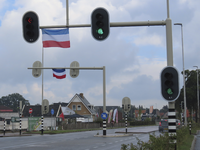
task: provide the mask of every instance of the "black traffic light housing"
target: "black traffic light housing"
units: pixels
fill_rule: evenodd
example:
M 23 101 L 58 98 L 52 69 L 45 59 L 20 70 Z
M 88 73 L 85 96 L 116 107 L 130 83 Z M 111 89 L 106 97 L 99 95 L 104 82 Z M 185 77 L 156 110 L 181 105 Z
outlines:
M 170 66 L 168 67 L 166 67 L 162 70 L 161 75 L 161 93 L 164 99 L 166 99 L 168 101 L 175 101 L 178 97 L 180 93 L 179 86 L 179 77 L 178 72 L 174 67 Z
M 30 43 L 32 43 L 36 41 L 38 39 L 39 35 L 39 24 L 38 17 L 36 13 L 32 11 L 28 11 L 30 12 L 25 13 L 22 19 L 23 29 L 23 36 L 26 41 Z
M 184 103 L 185 102 L 181 101 L 181 109 L 184 109 Z
M 106 9 L 102 8 L 97 8 L 92 12 L 91 19 L 91 28 L 93 37 L 97 40 L 102 40 L 106 39 L 109 34 L 110 27 L 109 16 L 109 15 Z

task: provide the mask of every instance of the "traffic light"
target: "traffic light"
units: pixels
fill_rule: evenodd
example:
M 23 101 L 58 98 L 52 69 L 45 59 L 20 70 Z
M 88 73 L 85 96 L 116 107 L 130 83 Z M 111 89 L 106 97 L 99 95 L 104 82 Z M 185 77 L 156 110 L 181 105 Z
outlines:
M 161 91 L 163 98 L 167 100 L 168 101 L 175 101 L 178 97 L 180 92 L 179 91 L 179 78 L 178 73 L 176 69 L 174 67 L 170 66 L 171 67 L 167 67 L 162 70 L 161 75 Z
M 106 39 L 109 34 L 110 25 L 109 20 L 109 15 L 107 11 L 103 8 L 97 8 L 92 12 L 91 19 L 91 28 L 93 37 L 97 40 L 102 40 Z
M 130 110 L 130 104 L 128 104 L 128 110 Z
M 36 41 L 38 39 L 39 35 L 39 23 L 37 14 L 34 12 L 30 11 L 26 13 L 25 13 L 22 19 L 23 29 L 23 36 L 26 41 L 30 43 L 32 43 Z
M 182 100 L 181 105 L 181 109 L 184 109 L 184 102 Z

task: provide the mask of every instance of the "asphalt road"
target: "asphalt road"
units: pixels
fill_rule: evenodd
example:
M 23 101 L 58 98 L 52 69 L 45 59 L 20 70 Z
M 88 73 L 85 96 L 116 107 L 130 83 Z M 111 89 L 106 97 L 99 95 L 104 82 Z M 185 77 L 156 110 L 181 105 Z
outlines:
M 147 127 L 140 127 L 128 128 L 128 132 L 131 131 L 140 131 L 140 134 L 134 134 L 130 136 L 116 137 L 99 137 L 93 136 L 99 133 L 100 135 L 103 133 L 102 130 L 90 131 L 85 132 L 67 133 L 63 134 L 45 135 L 39 135 L 11 137 L 4 137 L 0 138 L 0 150 L 13 150 L 11 149 L 20 150 L 36 150 L 34 149 L 41 150 L 94 150 L 120 150 L 122 144 L 131 144 L 129 143 L 137 144 L 137 140 L 136 137 L 143 141 L 148 141 L 149 139 L 149 134 L 147 133 L 143 133 L 142 135 L 141 131 L 147 131 L 158 129 L 158 126 L 149 126 Z M 124 129 L 108 129 L 107 131 L 107 135 L 114 135 L 119 134 L 114 132 L 122 132 L 126 130 Z M 155 134 L 157 135 L 161 134 L 157 131 L 155 131 Z

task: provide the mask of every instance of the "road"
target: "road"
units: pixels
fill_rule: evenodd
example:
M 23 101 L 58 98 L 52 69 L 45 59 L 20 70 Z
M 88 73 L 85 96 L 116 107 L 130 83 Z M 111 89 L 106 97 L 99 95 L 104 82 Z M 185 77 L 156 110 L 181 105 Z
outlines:
M 149 139 L 149 134 L 134 134 L 130 136 L 116 137 L 96 137 L 97 133 L 102 134 L 102 130 L 97 130 L 95 131 L 78 132 L 74 133 L 57 134 L 49 135 L 34 135 L 30 136 L 12 137 L 4 137 L 0 138 L 0 150 L 13 150 L 11 149 L 20 150 L 45 150 L 43 149 L 52 150 L 103 150 L 120 150 L 122 144 L 128 144 L 132 143 L 135 145 L 137 144 L 137 140 L 136 137 L 143 141 L 148 141 Z M 159 128 L 156 126 L 149 126 L 147 127 L 140 127 L 128 128 L 128 132 L 132 130 L 137 131 L 145 129 L 154 129 L 154 130 Z M 121 132 L 126 130 L 124 129 L 108 129 L 107 131 L 107 135 L 116 135 L 115 131 L 116 132 Z M 154 134 L 159 135 L 160 134 L 157 130 Z

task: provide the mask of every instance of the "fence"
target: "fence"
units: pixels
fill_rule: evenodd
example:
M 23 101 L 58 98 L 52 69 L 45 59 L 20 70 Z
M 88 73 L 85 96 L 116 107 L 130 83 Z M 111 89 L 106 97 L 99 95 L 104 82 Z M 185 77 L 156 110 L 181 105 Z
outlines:
M 133 122 L 130 122 L 130 126 L 134 126 L 143 125 L 155 125 L 156 124 L 155 121 L 137 121 Z
M 103 127 L 103 123 L 92 123 L 88 122 L 90 123 L 79 123 L 73 124 L 75 123 L 71 124 L 63 124 L 63 129 L 65 130 L 80 129 L 88 129 L 97 128 L 101 128 Z M 125 127 L 125 123 L 116 123 L 115 122 L 114 127 Z M 106 127 L 111 127 L 111 123 L 106 125 L 108 126 Z M 128 126 L 130 126 L 130 123 L 128 123 Z

